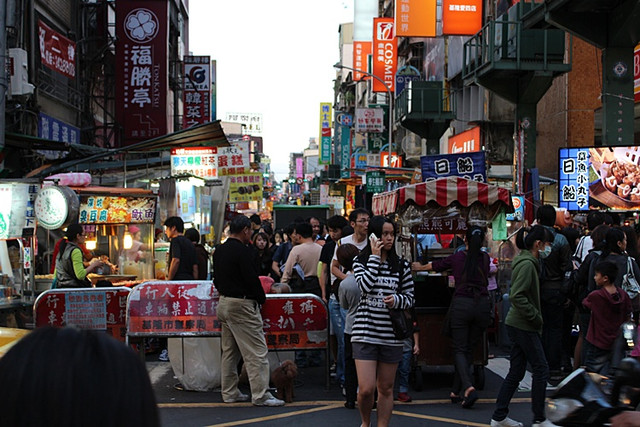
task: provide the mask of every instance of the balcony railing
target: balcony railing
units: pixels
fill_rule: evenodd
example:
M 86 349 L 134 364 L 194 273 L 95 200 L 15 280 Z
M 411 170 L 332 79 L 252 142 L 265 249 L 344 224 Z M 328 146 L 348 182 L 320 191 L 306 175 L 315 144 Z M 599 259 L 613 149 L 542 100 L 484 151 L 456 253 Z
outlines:
M 439 81 L 413 81 L 410 86 L 404 89 L 395 101 L 395 117 L 396 121 L 400 121 L 408 119 L 424 120 L 433 119 L 438 119 L 444 116 L 450 116 L 455 113 L 455 98 L 450 90 L 443 87 L 443 82 Z

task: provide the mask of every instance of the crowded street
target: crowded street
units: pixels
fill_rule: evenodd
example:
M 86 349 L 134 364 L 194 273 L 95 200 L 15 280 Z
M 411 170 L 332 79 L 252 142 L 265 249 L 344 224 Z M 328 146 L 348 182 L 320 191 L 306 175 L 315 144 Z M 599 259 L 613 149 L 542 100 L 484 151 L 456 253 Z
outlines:
M 0 0 L 0 427 L 410 426 L 565 427 L 640 427 L 640 0 L 182 0 Z

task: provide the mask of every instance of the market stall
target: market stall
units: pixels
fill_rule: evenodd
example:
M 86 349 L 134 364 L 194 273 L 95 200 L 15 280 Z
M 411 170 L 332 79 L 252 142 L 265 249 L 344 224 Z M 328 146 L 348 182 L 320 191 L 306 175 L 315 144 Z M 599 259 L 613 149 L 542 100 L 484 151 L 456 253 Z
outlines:
M 453 236 L 465 234 L 468 225 L 476 225 L 486 228 L 497 218 L 513 211 L 510 193 L 506 189 L 458 177 L 448 177 L 403 187 L 391 192 L 375 195 L 373 199 L 373 213 L 377 215 L 395 215 L 400 228 L 397 250 L 407 259 L 424 263 L 453 254 L 455 249 L 447 247 Z M 414 276 L 415 288 L 416 313 L 420 330 L 420 347 L 430 349 L 419 354 L 420 365 L 452 365 L 453 359 L 449 338 L 441 334 L 444 318 L 451 301 L 454 286 L 453 277 L 445 273 L 416 272 Z M 475 349 L 474 358 L 476 387 L 482 388 L 484 381 L 484 367 L 488 361 L 486 337 L 479 347 Z M 422 375 L 417 375 L 415 379 L 421 381 Z M 431 239 L 423 239 L 424 235 Z
M 148 190 L 134 188 L 88 187 L 71 187 L 51 185 L 41 189 L 35 202 L 38 225 L 50 230 L 56 230 L 73 222 L 82 225 L 86 236 L 86 250 L 92 258 L 99 258 L 106 264 L 96 273 L 88 276 L 94 286 L 103 285 L 107 282 L 123 285 L 132 285 L 142 281 L 156 279 L 155 265 L 166 261 L 162 259 L 156 260 L 154 256 L 155 217 L 156 213 L 157 196 Z M 41 276 L 40 281 L 52 280 L 53 276 Z M 59 220 L 62 216 L 72 217 L 64 223 Z M 159 252 L 163 257 L 167 254 Z M 57 211 L 64 210 L 64 214 Z

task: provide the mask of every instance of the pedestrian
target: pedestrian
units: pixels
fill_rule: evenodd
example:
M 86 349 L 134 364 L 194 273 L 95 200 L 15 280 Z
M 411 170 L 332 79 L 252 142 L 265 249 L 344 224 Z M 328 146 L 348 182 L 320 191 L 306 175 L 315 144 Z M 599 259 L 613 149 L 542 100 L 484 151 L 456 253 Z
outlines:
M 276 398 L 268 391 L 270 374 L 267 356 L 268 350 L 264 335 L 260 306 L 265 303 L 266 297 L 253 262 L 251 250 L 248 246 L 253 233 L 251 222 L 246 216 L 236 216 L 230 221 L 229 238 L 215 252 L 213 257 L 214 267 L 214 282 L 220 295 L 217 314 L 221 324 L 221 346 L 222 350 L 221 371 L 221 390 L 222 398 L 225 403 L 231 403 L 248 401 L 249 397 L 238 389 L 238 362 L 243 358 L 250 384 L 252 404 L 258 406 L 283 406 L 284 402 Z
M 65 235 L 65 239 L 61 242 L 55 265 L 55 280 L 57 288 L 72 288 L 91 287 L 91 283 L 86 276 L 105 264 L 98 259 L 92 260 L 86 268 L 83 262 L 83 252 L 81 248 L 84 244 L 86 237 L 83 227 L 78 224 L 73 224 L 67 227 Z
M 184 236 L 194 244 L 196 255 L 198 267 L 198 276 L 195 278 L 198 280 L 207 280 L 209 271 L 209 258 L 210 254 L 206 249 L 200 242 L 200 234 L 196 228 L 191 228 L 186 230 Z
M 273 277 L 276 281 L 281 279 L 285 264 L 293 245 L 291 238 L 293 231 L 292 225 L 288 225 L 283 229 L 284 235 L 284 241 L 278 247 L 274 253 L 272 259 L 272 267 Z
M 369 211 L 363 208 L 355 208 L 349 215 L 349 220 L 350 224 L 353 229 L 353 233 L 341 238 L 338 245 L 342 245 L 348 243 L 355 245 L 361 252 L 368 244 L 367 231 L 370 219 L 370 215 Z M 337 278 L 343 280 L 346 276 L 341 270 L 335 252 L 331 264 L 331 283 Z
M 414 303 L 414 287 L 409 263 L 397 255 L 395 248 L 396 224 L 391 220 L 381 216 L 374 216 L 369 222 L 368 233 L 374 235 L 356 259 L 353 266 L 356 281 L 362 293 L 352 331 L 352 339 L 353 356 L 355 360 L 359 384 L 358 403 L 363 426 L 369 426 L 375 391 L 379 391 L 377 407 L 378 427 L 388 426 L 393 407 L 393 387 L 397 366 L 402 358 L 403 342 L 395 338 L 390 316 L 389 309 L 410 309 Z
M 397 400 L 401 402 L 412 402 L 412 397 L 408 394 L 409 388 L 409 377 L 412 365 L 413 357 L 419 355 L 420 350 L 419 343 L 419 329 L 415 315 L 415 311 L 412 307 L 411 312 L 411 316 L 413 328 L 413 333 L 411 337 L 406 338 L 403 342 L 403 350 L 402 359 L 398 366 L 398 377 L 399 383 Z M 416 375 L 422 375 L 421 370 Z
M 352 329 L 361 295 L 360 290 L 353 274 L 353 263 L 355 258 L 360 252 L 355 245 L 347 243 L 339 246 L 337 250 L 338 261 L 346 275 L 344 279 L 340 281 L 340 285 L 338 289 L 338 298 L 341 308 L 344 312 L 345 317 L 343 339 L 344 337 L 344 369 L 345 407 L 354 410 L 357 398 L 357 387 L 358 383 L 355 362 L 353 356 L 351 339 L 352 333 Z
M 254 234 L 252 239 L 255 264 L 260 276 L 268 276 L 273 278 L 271 274 L 272 272 L 272 261 L 273 253 L 269 241 L 269 236 L 263 232 L 259 232 Z
M 455 371 L 453 384 L 450 396 L 452 403 L 461 403 L 463 408 L 471 408 L 477 400 L 479 396 L 472 382 L 471 368 L 473 360 L 473 352 L 490 323 L 491 317 L 490 313 L 491 305 L 489 300 L 488 279 L 490 272 L 490 256 L 482 250 L 485 239 L 485 233 L 483 229 L 477 226 L 470 226 L 467 230 L 464 240 L 464 248 L 445 258 L 422 265 L 419 261 L 412 264 L 412 270 L 423 270 L 440 272 L 451 269 L 455 280 L 455 288 L 449 311 L 449 315 L 451 342 L 454 358 Z
M 314 216 L 310 216 L 305 220 L 311 225 L 312 229 L 312 237 L 313 241 L 321 246 L 325 244 L 324 236 L 322 233 L 322 224 L 318 218 Z
M 620 326 L 631 317 L 631 302 L 626 292 L 622 289 L 614 285 L 619 273 L 617 265 L 610 261 L 601 261 L 595 267 L 595 274 L 594 279 L 598 288 L 589 294 L 583 301 L 583 305 L 591 311 L 590 322 L 586 339 L 586 357 L 585 364 L 587 371 L 604 375 L 615 374 L 614 369 L 619 361 L 621 353 Z
M 164 224 L 165 228 L 165 233 L 170 240 L 168 280 L 194 280 L 198 275 L 198 263 L 195 248 L 192 242 L 183 235 L 184 231 L 184 223 L 181 217 L 174 216 L 167 218 Z
M 58 426 L 79 427 L 89 425 L 135 427 L 159 427 L 160 423 L 155 397 L 147 371 L 140 359 L 129 347 L 103 332 L 71 327 L 58 328 L 40 327 L 31 332 L 15 344 L 0 360 L 0 427 L 29 426 Z
M 640 270 L 635 260 L 626 253 L 627 245 L 627 237 L 620 227 L 612 227 L 607 231 L 606 238 L 606 245 L 599 259 L 601 261 L 612 261 L 618 266 L 618 274 L 615 281 L 616 287 L 622 287 L 624 275 L 631 272 L 636 280 L 640 280 Z M 640 297 L 637 295 L 631 300 L 633 312 L 640 310 Z M 590 277 L 590 281 L 594 281 L 594 277 Z M 590 288 L 595 289 L 594 283 Z
M 322 247 L 313 241 L 312 232 L 312 226 L 307 222 L 293 223 L 293 231 L 291 235 L 292 240 L 295 244 L 291 250 L 287 259 L 281 280 L 282 283 L 289 283 L 293 291 L 299 293 L 301 292 L 312 293 L 322 298 L 322 293 L 318 276 L 318 264 Z M 299 265 L 305 276 L 293 278 L 295 265 Z
M 601 225 L 605 223 L 605 218 L 603 213 L 599 211 L 591 211 L 587 216 L 587 223 L 588 231 L 585 235 L 581 237 L 577 245 L 576 250 L 573 256 L 583 262 L 589 252 L 593 249 L 594 245 L 592 240 L 591 235 L 596 228 Z
M 563 291 L 563 285 L 565 274 L 573 269 L 571 258 L 572 254 L 569 243 L 564 235 L 558 233 L 554 227 L 556 219 L 556 209 L 550 205 L 543 205 L 538 209 L 537 218 L 539 223 L 552 233 L 554 238 L 549 255 L 540 262 L 540 296 L 543 320 L 543 326 L 542 341 L 549 367 L 551 379 L 558 379 L 562 378 L 562 349 L 563 311 L 569 300 Z
M 526 372 L 528 362 L 531 366 L 533 376 L 531 394 L 531 403 L 533 415 L 533 427 L 550 427 L 554 425 L 545 418 L 545 398 L 547 382 L 549 377 L 549 370 L 541 340 L 543 321 L 541 310 L 539 275 L 539 259 L 549 255 L 554 237 L 548 229 L 540 225 L 536 225 L 530 228 L 521 228 L 516 237 L 516 244 L 522 251 L 513 259 L 511 284 L 509 295 L 511 306 L 505 319 L 505 323 L 508 335 L 512 343 L 510 354 L 510 364 L 508 373 L 503 382 L 497 397 L 496 406 L 491 421 L 491 427 L 523 427 L 522 423 L 507 417 L 511 400 Z

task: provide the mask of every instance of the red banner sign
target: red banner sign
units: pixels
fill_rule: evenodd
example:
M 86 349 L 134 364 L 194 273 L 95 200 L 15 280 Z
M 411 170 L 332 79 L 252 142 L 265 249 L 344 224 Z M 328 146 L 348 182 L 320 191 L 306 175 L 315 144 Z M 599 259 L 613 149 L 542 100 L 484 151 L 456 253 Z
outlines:
M 395 75 L 397 67 L 397 40 L 394 27 L 394 18 L 374 18 L 373 51 L 373 74 L 383 80 L 387 87 L 375 78 L 373 81 L 373 92 L 386 92 L 388 88 L 393 94 L 395 82 Z
M 211 119 L 210 105 L 211 83 L 211 62 L 209 56 L 184 56 L 184 81 L 183 102 L 184 106 L 183 119 L 183 127 L 186 128 L 199 124 L 208 123 Z
M 38 25 L 40 51 L 41 63 L 51 69 L 69 78 L 74 79 L 76 74 L 76 43 L 58 33 L 39 20 Z
M 119 287 L 109 288 L 61 289 L 48 290 L 39 295 L 34 306 L 34 322 L 36 327 L 47 326 L 61 327 L 73 325 L 80 328 L 105 331 L 110 335 L 121 341 L 125 342 L 127 329 L 126 322 L 126 314 L 127 298 L 130 292 L 129 288 Z
M 473 35 L 480 31 L 482 27 L 482 19 L 483 15 L 482 8 L 483 3 L 482 0 L 443 0 L 442 13 L 443 30 L 443 35 Z
M 123 128 L 123 146 L 166 134 L 169 129 L 169 119 L 167 109 L 168 75 L 168 30 L 168 12 L 167 1 L 126 1 L 116 3 L 116 33 L 118 41 L 116 53 L 116 112 L 118 120 Z
M 133 288 L 127 313 L 128 335 L 137 337 L 148 336 L 220 336 L 221 326 L 217 316 L 217 309 L 219 298 L 217 291 L 211 281 L 175 282 L 146 282 Z M 262 307 L 262 315 L 267 344 L 271 349 L 296 348 L 322 348 L 326 346 L 327 330 L 327 309 L 323 302 L 315 295 L 307 294 L 280 294 L 267 296 L 267 301 Z
M 372 41 L 354 41 L 353 46 L 354 57 L 353 60 L 353 66 L 355 69 L 369 72 L 368 67 L 368 56 L 372 54 Z M 368 76 L 358 71 L 354 71 L 353 78 L 354 81 L 358 81 Z

